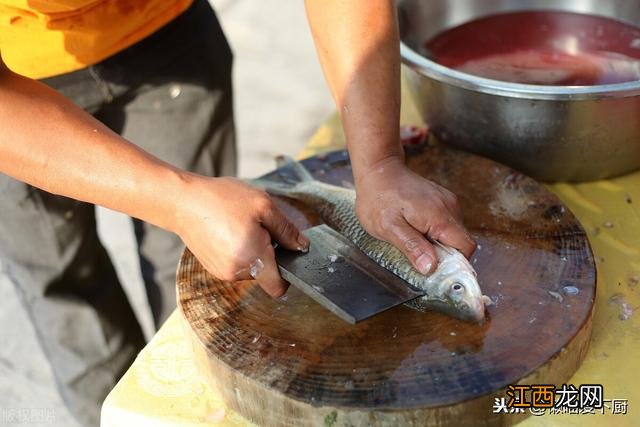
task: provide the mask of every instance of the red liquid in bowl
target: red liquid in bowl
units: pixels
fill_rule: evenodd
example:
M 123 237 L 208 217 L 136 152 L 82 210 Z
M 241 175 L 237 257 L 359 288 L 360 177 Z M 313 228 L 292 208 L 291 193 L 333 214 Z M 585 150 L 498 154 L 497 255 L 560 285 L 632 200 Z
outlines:
M 478 19 L 445 31 L 426 43 L 426 55 L 439 64 L 474 75 L 508 82 L 543 85 L 597 85 L 619 83 L 640 80 L 640 28 L 608 18 L 574 13 L 553 11 L 528 11 L 524 12 L 498 14 Z

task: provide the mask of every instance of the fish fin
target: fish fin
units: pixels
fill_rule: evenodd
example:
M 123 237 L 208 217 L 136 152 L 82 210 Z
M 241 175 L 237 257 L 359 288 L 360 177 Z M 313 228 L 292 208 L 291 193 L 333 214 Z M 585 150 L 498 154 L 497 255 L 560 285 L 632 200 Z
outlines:
M 279 156 L 276 160 L 278 168 L 289 168 L 294 174 L 299 182 L 306 182 L 315 180 L 311 173 L 299 162 L 288 156 Z
M 309 171 L 299 162 L 288 156 L 278 156 L 276 159 L 277 165 L 281 172 L 277 174 L 278 179 L 262 177 L 248 180 L 244 180 L 249 184 L 265 190 L 271 194 L 296 198 L 296 194 L 298 189 L 298 184 L 315 180 Z
M 276 195 L 289 197 L 293 197 L 295 193 L 296 184 L 284 181 L 276 181 L 271 179 L 265 178 L 257 178 L 253 179 L 249 179 L 243 180 L 248 184 L 253 186 L 264 190 L 271 194 Z

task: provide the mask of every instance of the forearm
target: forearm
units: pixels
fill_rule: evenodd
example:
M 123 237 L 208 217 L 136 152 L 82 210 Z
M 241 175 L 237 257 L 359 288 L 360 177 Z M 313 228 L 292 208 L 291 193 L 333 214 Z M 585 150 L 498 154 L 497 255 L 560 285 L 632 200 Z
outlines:
M 399 140 L 400 72 L 399 44 L 394 2 L 390 0 L 306 0 L 307 13 L 321 64 L 341 117 L 351 157 L 356 182 L 373 167 L 382 163 L 387 159 L 402 158 L 402 150 Z
M 0 60 L 0 171 L 50 192 L 101 205 L 123 212 L 176 233 L 210 273 L 223 280 L 257 279 L 261 287 L 272 296 L 281 296 L 288 288 L 280 276 L 275 260 L 273 241 L 292 251 L 308 247 L 309 241 L 277 207 L 265 192 L 236 179 L 225 177 L 211 178 L 179 170 L 157 159 L 119 136 L 56 92 L 42 84 L 11 73 Z M 254 272 L 252 267 L 259 260 L 262 267 Z
M 53 193 L 104 206 L 120 211 L 168 229 L 172 229 L 175 219 L 167 203 L 173 200 L 171 194 L 179 195 L 184 174 L 169 165 L 160 161 L 125 140 L 56 92 L 40 83 L 14 74 L 4 68 L 0 68 L 0 171 L 17 179 Z

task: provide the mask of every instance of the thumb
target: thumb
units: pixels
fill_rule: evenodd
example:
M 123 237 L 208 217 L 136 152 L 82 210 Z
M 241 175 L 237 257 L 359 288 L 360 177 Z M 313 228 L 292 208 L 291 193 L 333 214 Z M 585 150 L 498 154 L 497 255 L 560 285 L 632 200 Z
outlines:
M 387 240 L 401 251 L 421 274 L 428 274 L 434 271 L 437 266 L 437 256 L 434 248 L 424 235 L 407 223 L 404 218 L 398 218 L 387 233 Z
M 273 205 L 263 213 L 261 219 L 261 224 L 269 233 L 274 240 L 287 249 L 305 251 L 309 248 L 309 241 L 307 237 L 302 234 L 299 230 L 275 205 Z

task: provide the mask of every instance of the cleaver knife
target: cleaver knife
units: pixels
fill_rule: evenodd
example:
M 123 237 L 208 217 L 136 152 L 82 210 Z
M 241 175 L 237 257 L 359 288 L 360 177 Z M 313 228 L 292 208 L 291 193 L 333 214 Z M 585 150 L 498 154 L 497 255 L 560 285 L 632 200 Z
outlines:
M 311 242 L 308 252 L 291 251 L 280 247 L 276 248 L 276 260 L 283 279 L 299 289 L 342 319 L 352 324 L 426 294 L 377 264 L 346 238 L 325 224 L 307 229 L 303 232 Z

